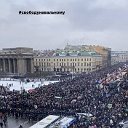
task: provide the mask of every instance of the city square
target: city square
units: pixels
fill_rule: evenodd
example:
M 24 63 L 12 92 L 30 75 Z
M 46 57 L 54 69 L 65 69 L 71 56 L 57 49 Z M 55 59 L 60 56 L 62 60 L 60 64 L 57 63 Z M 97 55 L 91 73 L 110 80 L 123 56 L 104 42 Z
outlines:
M 15 89 L 5 90 L 1 90 L 1 107 L 2 117 L 4 120 L 4 116 L 7 116 L 7 126 L 5 127 L 11 128 L 13 125 L 17 127 L 21 125 L 24 127 L 28 127 L 32 125 L 33 121 L 37 122 L 42 119 L 49 115 L 58 115 L 58 118 L 63 116 L 66 118 L 70 117 L 74 117 L 74 123 L 69 127 L 80 127 L 82 128 L 89 127 L 90 124 L 94 127 L 109 127 L 107 126 L 115 127 L 119 127 L 119 123 L 123 120 L 127 120 L 127 99 L 128 95 L 127 88 L 127 64 L 121 63 L 108 68 L 101 69 L 88 74 L 80 74 L 76 77 L 72 78 L 68 80 L 65 80 L 65 77 L 61 76 L 64 80 L 59 82 L 60 81 L 54 82 L 55 81 L 47 82 L 42 82 L 49 85 L 43 84 L 39 86 L 39 84 L 35 82 L 35 86 L 30 80 L 26 83 L 22 83 L 23 89 L 19 90 L 15 86 L 18 85 L 14 79 L 11 81 L 1 81 L 2 87 L 6 87 L 7 85 L 14 86 Z M 58 125 L 53 123 L 48 124 L 49 128 Z M 79 113 L 84 113 L 87 115 L 83 115 L 79 117 Z M 25 86 L 31 87 L 26 89 Z M 32 88 L 31 84 L 36 88 Z M 89 113 L 92 116 L 88 116 Z M 20 80 L 19 85 L 20 87 Z M 58 123 L 59 126 L 59 120 Z
M 1 0 L 0 3 L 0 128 L 128 128 L 128 0 Z

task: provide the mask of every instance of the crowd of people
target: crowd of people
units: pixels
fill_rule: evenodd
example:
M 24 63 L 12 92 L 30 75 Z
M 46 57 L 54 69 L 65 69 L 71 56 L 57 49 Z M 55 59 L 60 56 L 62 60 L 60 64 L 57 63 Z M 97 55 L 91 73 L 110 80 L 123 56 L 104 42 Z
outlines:
M 34 120 L 39 120 L 51 114 L 56 115 L 71 116 L 75 116 L 77 119 L 77 122 L 71 128 L 116 128 L 121 120 L 127 119 L 128 115 L 128 111 L 126 111 L 128 106 L 128 86 L 127 75 L 121 75 L 127 68 L 127 66 L 123 64 L 118 64 L 111 67 L 105 68 L 88 74 L 84 73 L 72 79 L 66 80 L 56 83 L 36 88 L 33 92 L 29 93 L 24 90 L 22 93 L 16 91 L 3 93 L 4 97 L 1 98 L 0 103 L 0 111 L 4 114 L 12 115 L 16 118 L 27 118 L 29 121 Z M 77 112 L 78 113 L 89 113 L 93 115 L 91 118 L 77 118 Z

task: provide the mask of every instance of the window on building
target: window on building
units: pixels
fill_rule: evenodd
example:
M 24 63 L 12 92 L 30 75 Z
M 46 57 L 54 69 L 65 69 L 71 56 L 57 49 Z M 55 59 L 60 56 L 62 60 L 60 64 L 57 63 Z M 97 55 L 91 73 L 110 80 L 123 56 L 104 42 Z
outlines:
M 83 59 L 80 60 L 83 61 Z
M 81 63 L 81 66 L 83 66 L 83 63 Z

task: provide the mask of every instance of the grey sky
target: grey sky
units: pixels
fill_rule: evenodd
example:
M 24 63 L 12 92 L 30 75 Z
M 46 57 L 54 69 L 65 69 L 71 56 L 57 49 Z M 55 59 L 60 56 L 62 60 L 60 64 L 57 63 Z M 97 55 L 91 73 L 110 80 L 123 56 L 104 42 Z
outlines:
M 48 49 L 63 48 L 67 43 L 72 44 L 93 44 L 106 46 L 112 48 L 112 50 L 128 50 L 128 0 L 1 0 L 0 3 L 0 44 L 1 48 L 8 47 L 16 47 L 21 46 L 32 47 L 35 49 Z M 32 10 L 30 11 L 49 11 L 47 10 L 54 11 L 65 11 L 65 15 L 19 15 L 18 11 L 26 11 Z

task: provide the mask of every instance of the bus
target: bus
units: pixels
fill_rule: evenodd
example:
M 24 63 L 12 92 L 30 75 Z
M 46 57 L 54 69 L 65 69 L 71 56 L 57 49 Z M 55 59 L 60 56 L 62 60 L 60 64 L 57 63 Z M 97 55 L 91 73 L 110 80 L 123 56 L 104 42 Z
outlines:
M 60 117 L 55 115 L 50 115 L 46 117 L 32 126 L 28 128 L 47 128 L 53 123 L 57 121 Z
M 48 127 L 51 128 L 67 128 L 73 124 L 76 120 L 76 118 L 72 117 L 62 117 L 62 118 L 58 120 L 50 126 Z

